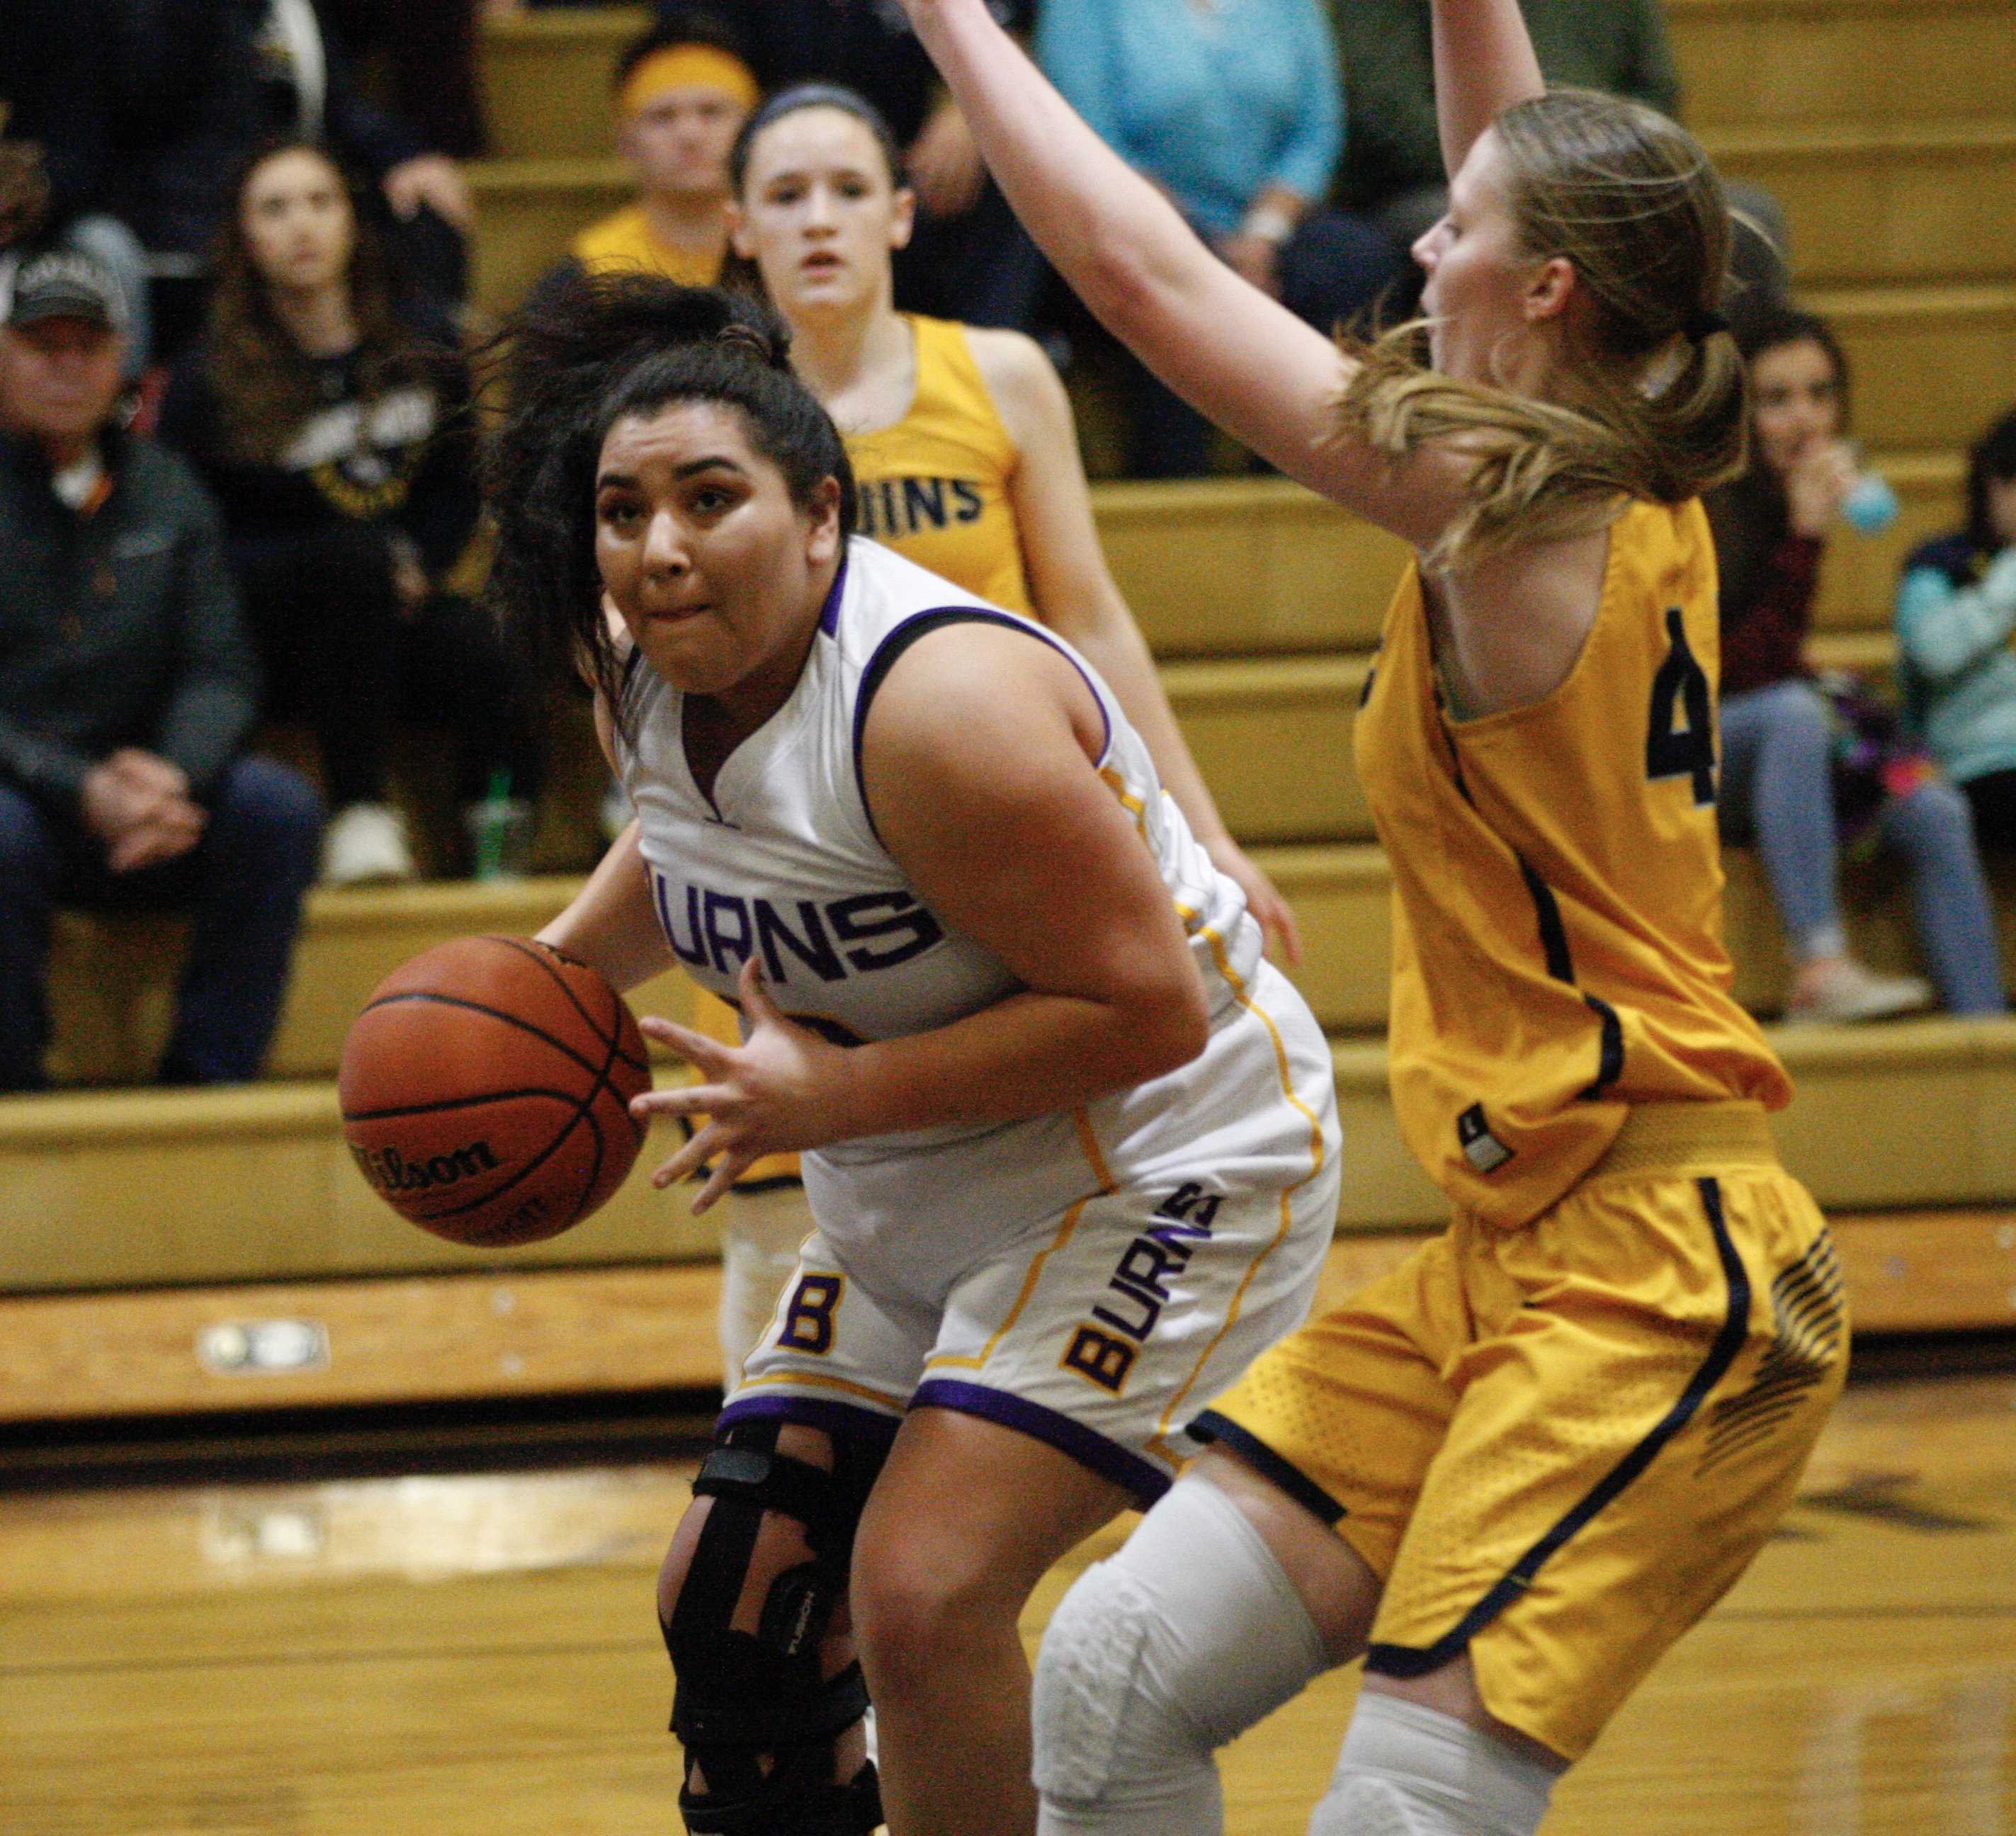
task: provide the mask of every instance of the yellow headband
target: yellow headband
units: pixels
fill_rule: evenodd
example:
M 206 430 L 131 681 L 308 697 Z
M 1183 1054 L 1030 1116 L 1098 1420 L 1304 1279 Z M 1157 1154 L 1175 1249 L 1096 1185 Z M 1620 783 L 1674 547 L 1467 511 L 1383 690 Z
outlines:
M 707 87 L 725 93 L 746 110 L 753 109 L 760 96 L 759 85 L 748 67 L 732 52 L 702 43 L 667 46 L 643 58 L 624 82 L 617 102 L 623 115 L 634 114 L 671 91 Z

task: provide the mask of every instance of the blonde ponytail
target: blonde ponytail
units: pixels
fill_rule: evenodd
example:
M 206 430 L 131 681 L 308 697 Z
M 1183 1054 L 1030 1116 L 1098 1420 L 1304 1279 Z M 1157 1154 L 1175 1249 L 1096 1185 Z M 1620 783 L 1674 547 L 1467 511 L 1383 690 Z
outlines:
M 1445 531 L 1432 559 L 1442 566 L 1474 560 L 1508 547 L 1586 533 L 1606 523 L 1622 497 L 1679 504 L 1738 473 L 1746 456 L 1745 365 L 1719 307 L 1728 259 L 1730 224 L 1723 188 L 1704 152 L 1685 131 L 1643 106 L 1589 92 L 1561 89 L 1514 107 L 1494 124 L 1509 172 L 1508 195 L 1524 254 L 1539 261 L 1561 256 L 1572 265 L 1593 309 L 1568 324 L 1559 376 L 1546 401 L 1438 374 L 1420 362 L 1421 323 L 1401 326 L 1370 344 L 1346 344 L 1355 369 L 1339 401 L 1342 430 L 1398 459 L 1431 444 L 1453 447 L 1473 459 L 1468 505 Z

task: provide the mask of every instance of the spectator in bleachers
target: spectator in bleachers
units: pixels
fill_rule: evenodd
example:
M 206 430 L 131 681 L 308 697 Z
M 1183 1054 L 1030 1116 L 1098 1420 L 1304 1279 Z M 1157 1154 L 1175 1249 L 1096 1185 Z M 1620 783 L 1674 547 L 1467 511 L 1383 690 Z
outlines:
M 196 918 L 193 945 L 161 1078 L 175 1084 L 243 1081 L 256 1076 L 275 1025 L 304 893 L 314 877 L 322 813 L 311 787 L 283 766 L 240 752 L 256 713 L 257 666 L 243 633 L 213 506 L 179 460 L 117 426 L 125 305 L 116 276 L 74 250 L 52 250 L 22 262 L 0 337 L 0 1091 L 40 1089 L 47 1034 L 45 976 L 52 907 L 62 903 L 113 912 L 187 908 Z
M 812 81 L 830 82 L 859 92 L 873 104 L 896 135 L 919 207 L 915 233 L 896 262 L 897 305 L 902 309 L 986 326 L 1026 329 L 1032 319 L 1046 269 L 986 170 L 961 114 L 946 95 L 900 6 L 891 0 L 735 0 L 729 15 L 766 92 Z M 1035 0 L 988 0 L 991 12 L 1012 30 L 1026 34 L 1035 22 Z
M 484 153 L 486 139 L 477 77 L 478 0 L 326 0 L 328 20 L 352 54 L 383 61 L 395 112 L 427 146 L 455 160 L 473 159 Z
M 1442 215 L 1448 191 L 1435 110 L 1429 0 L 1327 0 L 1337 39 L 1351 129 L 1339 175 L 1337 196 L 1347 207 L 1373 214 L 1400 246 L 1409 247 Z M 1584 88 L 1636 99 L 1675 117 L 1680 111 L 1681 88 L 1660 0 L 1521 0 L 1521 9 L 1549 85 Z M 1784 253 L 1789 243 L 1783 212 L 1768 192 L 1740 182 L 1726 182 L 1740 231 L 1732 252 L 1732 273 L 1742 290 L 1781 295 L 1787 283 Z
M 729 31 L 711 16 L 697 13 L 670 18 L 627 48 L 617 66 L 614 84 L 617 146 L 639 183 L 637 200 L 585 229 L 571 244 L 571 261 L 592 272 L 623 268 L 656 273 L 689 286 L 711 286 L 719 277 L 729 243 L 725 208 L 731 193 L 727 162 L 737 135 L 759 98 L 757 81 Z
M 1904 859 L 1910 868 L 1919 936 L 1941 999 L 1957 1014 L 1998 1014 L 2006 1008 L 1995 927 L 1967 801 L 1859 691 L 1816 682 L 1803 655 L 1824 545 L 1858 484 L 1859 466 L 1845 435 L 1849 373 L 1839 344 L 1824 321 L 1784 305 L 1747 321 L 1742 341 L 1751 375 L 1753 422 L 1750 470 L 1708 499 L 1721 575 L 1721 815 L 1730 839 L 1756 843 L 1787 934 L 1795 965 L 1787 1020 L 1838 1023 L 1875 1018 L 1924 1006 L 1931 992 L 1917 978 L 1880 976 L 1850 956 L 1838 905 L 1838 864 L 1841 839 L 1868 837 Z
M 1156 0 L 1075 0 L 1043 10 L 1037 33 L 1039 62 L 1057 88 L 1109 145 L 1165 191 L 1228 265 L 1323 329 L 1357 316 L 1402 279 L 1403 254 L 1367 220 L 1322 207 L 1330 190 L 1345 128 L 1334 46 L 1319 0 L 1263 0 L 1225 11 Z M 1132 426 L 1130 471 L 1141 477 L 1186 476 L 1204 470 L 1209 430 L 1204 420 L 1130 358 L 1128 366 Z
M 111 115 L 102 41 L 105 0 L 13 0 L 0 23 L 6 54 L 0 61 L 0 117 L 9 137 L 0 146 L 19 222 L 12 235 L 0 226 L 0 250 L 38 231 L 112 269 L 128 304 L 124 340 L 128 379 L 137 380 L 149 363 L 152 343 L 146 254 L 133 230 L 106 211 Z
M 517 799 L 532 796 L 538 773 L 538 751 L 520 684 L 488 621 L 449 585 L 477 527 L 479 508 L 467 368 L 447 326 L 398 307 L 383 250 L 328 155 L 297 143 L 261 154 L 245 169 L 222 239 L 205 337 L 178 367 L 163 410 L 162 436 L 194 457 L 220 500 L 251 625 L 267 663 L 273 713 L 305 717 L 315 729 L 333 817 L 325 847 L 324 880 L 337 885 L 410 878 L 415 869 L 402 820 L 386 800 L 389 743 L 397 715 L 451 728 L 459 740 L 463 796 L 473 806 L 505 779 Z
M 1905 564 L 1895 610 L 1900 675 L 1910 722 L 1968 798 L 1981 842 L 2000 851 L 2016 851 L 2016 658 L 2008 643 L 2016 628 L 2016 411 L 1991 427 L 1969 455 L 1965 527 L 1919 547 Z
M 0 77 L 14 104 L 15 131 L 42 141 L 57 177 L 59 214 L 87 210 L 110 214 L 138 235 L 152 279 L 157 351 L 171 359 L 200 324 L 211 242 L 227 210 L 234 172 L 257 146 L 280 137 L 325 140 L 374 179 L 374 209 L 398 243 L 405 267 L 443 304 L 459 303 L 466 282 L 464 237 L 473 218 L 467 183 L 452 159 L 359 95 L 340 40 L 327 31 L 311 0 L 20 0 L 52 48 L 27 75 Z M 10 32 L 5 66 L 19 67 Z

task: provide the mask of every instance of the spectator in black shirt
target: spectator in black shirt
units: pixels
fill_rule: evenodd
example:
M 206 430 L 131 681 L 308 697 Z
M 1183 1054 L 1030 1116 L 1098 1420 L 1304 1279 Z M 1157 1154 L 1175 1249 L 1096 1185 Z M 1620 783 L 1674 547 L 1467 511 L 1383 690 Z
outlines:
M 9 0 L 9 30 L 0 31 L 0 90 L 11 102 L 12 132 L 45 145 L 56 190 L 56 221 L 84 212 L 108 214 L 131 229 L 146 252 L 160 355 L 172 359 L 200 321 L 211 241 L 227 209 L 234 171 L 258 146 L 278 136 L 325 140 L 375 181 L 373 209 L 416 282 L 445 307 L 458 304 L 466 288 L 465 236 L 473 217 L 469 189 L 453 161 L 412 128 L 365 101 L 352 78 L 343 45 L 310 0 Z
M 383 252 L 326 153 L 297 143 L 257 157 L 240 180 L 221 247 L 205 339 L 178 370 L 163 412 L 162 436 L 195 458 L 220 500 L 250 621 L 268 665 L 272 712 L 306 718 L 315 729 L 332 808 L 323 877 L 336 885 L 411 877 L 415 866 L 401 822 L 385 797 L 391 730 L 401 712 L 458 734 L 464 799 L 475 805 L 504 778 L 520 799 L 534 791 L 538 761 L 522 692 L 487 621 L 445 586 L 475 531 L 479 510 L 466 368 L 444 326 L 420 323 L 395 306 Z
M 321 812 L 310 787 L 281 765 L 240 754 L 256 707 L 256 664 L 243 633 L 213 506 L 178 460 L 114 427 L 126 309 L 116 279 L 86 257 L 57 250 L 31 255 L 18 270 L 0 344 L 0 1091 L 41 1088 L 47 1032 L 45 982 L 52 907 L 60 902 L 110 911 L 193 908 L 196 931 L 161 1078 L 179 1084 L 246 1080 L 256 1076 L 277 1020 L 303 894 L 314 876 Z

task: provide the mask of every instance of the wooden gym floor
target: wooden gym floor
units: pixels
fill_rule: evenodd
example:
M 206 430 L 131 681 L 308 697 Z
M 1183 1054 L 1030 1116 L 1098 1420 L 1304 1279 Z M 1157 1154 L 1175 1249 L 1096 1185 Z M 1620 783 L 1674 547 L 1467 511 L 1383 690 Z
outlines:
M 690 1463 L 609 1463 L 529 1471 L 271 1484 L 106 1485 L 0 1493 L 0 1823 L 12 1836 L 674 1836 L 673 1749 L 663 1731 L 669 1677 L 651 1619 L 652 1576 L 686 1497 Z M 1881 1377 L 1852 1387 L 1783 1532 L 1711 1620 L 1682 1643 L 1557 1798 L 1549 1836 L 1996 1836 L 2016 1828 L 2016 1367 L 2004 1343 L 1989 1373 Z M 1238 1836 L 1298 1834 L 1327 1773 L 1355 1683 L 1336 1675 L 1243 1740 L 1226 1759 L 1230 1829 Z M 1044 1588 L 1027 1627 L 1032 1639 L 1076 1563 Z

